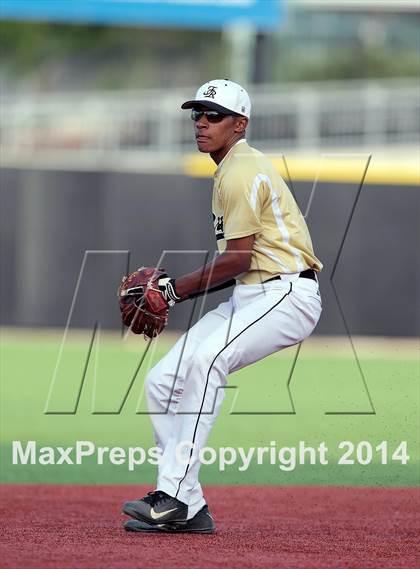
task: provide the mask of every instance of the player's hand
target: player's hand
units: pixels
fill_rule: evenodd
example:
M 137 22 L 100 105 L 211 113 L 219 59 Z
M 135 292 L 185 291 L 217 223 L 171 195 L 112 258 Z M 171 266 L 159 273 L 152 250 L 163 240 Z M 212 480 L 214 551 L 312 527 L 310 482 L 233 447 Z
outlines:
M 160 291 L 163 297 L 169 306 L 174 306 L 176 302 L 180 302 L 183 300 L 177 293 L 175 286 L 175 279 L 167 277 L 168 278 L 162 278 L 158 280 L 157 284 Z

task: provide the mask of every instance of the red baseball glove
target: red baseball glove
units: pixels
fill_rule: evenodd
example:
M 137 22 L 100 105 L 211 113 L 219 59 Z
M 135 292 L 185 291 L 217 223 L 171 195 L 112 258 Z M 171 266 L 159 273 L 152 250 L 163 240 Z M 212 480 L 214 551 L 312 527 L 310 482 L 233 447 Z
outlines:
M 167 277 L 165 270 L 160 268 L 146 267 L 141 267 L 129 275 L 124 277 L 118 289 L 119 304 L 121 312 L 122 320 L 125 326 L 130 327 L 131 331 L 136 334 L 144 334 L 145 338 L 153 338 L 157 336 L 162 332 L 166 325 L 168 320 L 169 304 L 158 285 L 158 280 Z

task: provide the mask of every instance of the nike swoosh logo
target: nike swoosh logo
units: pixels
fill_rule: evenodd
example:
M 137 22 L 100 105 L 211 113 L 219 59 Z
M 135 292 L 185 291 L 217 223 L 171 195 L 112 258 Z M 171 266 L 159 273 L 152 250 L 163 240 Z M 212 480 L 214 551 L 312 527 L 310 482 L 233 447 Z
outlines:
M 162 512 L 159 513 L 154 511 L 154 510 L 153 506 L 150 511 L 150 514 L 152 519 L 157 520 L 163 517 L 169 513 L 177 510 L 177 508 L 176 508 Z

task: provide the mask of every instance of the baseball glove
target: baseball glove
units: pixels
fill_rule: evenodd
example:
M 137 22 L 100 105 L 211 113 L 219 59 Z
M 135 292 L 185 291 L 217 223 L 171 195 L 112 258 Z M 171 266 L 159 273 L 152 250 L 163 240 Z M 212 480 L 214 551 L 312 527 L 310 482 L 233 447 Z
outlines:
M 118 289 L 119 304 L 121 312 L 122 320 L 125 326 L 130 327 L 131 331 L 136 334 L 142 334 L 147 338 L 153 338 L 157 336 L 162 332 L 166 325 L 168 320 L 169 305 L 158 286 L 158 280 L 167 277 L 165 270 L 160 268 L 146 267 L 141 267 L 129 275 L 124 277 Z

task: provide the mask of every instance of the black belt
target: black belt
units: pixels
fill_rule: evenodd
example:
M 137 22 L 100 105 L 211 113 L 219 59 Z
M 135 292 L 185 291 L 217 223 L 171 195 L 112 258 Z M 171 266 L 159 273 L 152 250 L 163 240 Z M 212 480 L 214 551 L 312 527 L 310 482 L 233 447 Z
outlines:
M 307 269 L 307 270 L 300 272 L 299 277 L 301 278 L 305 278 L 309 279 L 317 281 L 316 280 L 316 275 L 314 270 L 312 269 Z M 266 283 L 275 280 L 281 280 L 281 274 L 277 276 L 273 277 L 263 282 Z

